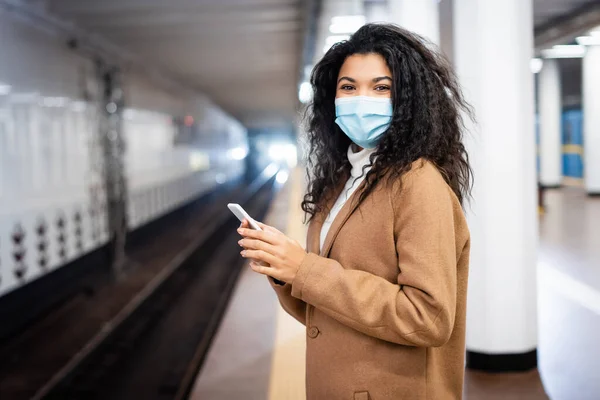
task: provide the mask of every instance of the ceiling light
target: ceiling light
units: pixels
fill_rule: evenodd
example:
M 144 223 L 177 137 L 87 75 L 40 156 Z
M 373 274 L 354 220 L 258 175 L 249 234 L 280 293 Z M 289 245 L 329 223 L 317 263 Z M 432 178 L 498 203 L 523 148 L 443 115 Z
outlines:
M 298 94 L 300 102 L 304 103 L 308 103 L 312 98 L 312 88 L 310 84 L 311 83 L 304 81 L 306 82 L 302 82 L 299 88 L 299 94 Z
M 234 147 L 236 148 L 229 149 L 228 152 L 228 156 L 230 159 L 237 160 L 242 160 L 247 156 L 248 152 L 246 148 L 242 147 Z
M 586 46 L 593 46 L 600 45 L 600 32 L 599 34 L 591 36 L 585 36 L 577 37 L 576 40 L 579 45 Z
M 549 49 L 542 50 L 541 53 L 544 58 L 582 58 L 585 53 L 585 47 L 581 45 L 556 45 Z
M 350 34 L 356 31 L 365 24 L 366 20 L 365 15 L 349 15 L 345 16 L 336 16 L 331 19 L 331 23 L 329 27 L 329 31 L 334 34 Z
M 543 66 L 543 60 L 540 58 L 533 58 L 532 60 L 531 58 L 530 64 L 531 72 L 535 74 L 539 73 L 541 70 Z
M 276 180 L 279 184 L 283 184 L 288 180 L 289 174 L 287 171 L 283 170 L 282 170 L 278 172 L 276 176 Z
M 323 51 L 324 53 L 328 51 L 333 45 L 339 42 L 346 40 L 347 40 L 351 37 L 348 35 L 331 35 L 326 38 L 324 48 L 323 46 Z

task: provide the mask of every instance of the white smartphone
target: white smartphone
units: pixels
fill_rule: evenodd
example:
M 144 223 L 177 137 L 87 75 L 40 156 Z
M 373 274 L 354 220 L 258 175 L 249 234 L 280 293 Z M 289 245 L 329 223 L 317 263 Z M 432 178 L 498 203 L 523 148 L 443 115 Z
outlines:
M 240 222 L 244 220 L 245 219 L 248 221 L 251 228 L 257 230 L 262 230 L 260 227 L 253 218 L 251 218 L 247 212 L 238 204 L 234 203 L 229 203 L 227 206 L 232 212 L 240 221 Z

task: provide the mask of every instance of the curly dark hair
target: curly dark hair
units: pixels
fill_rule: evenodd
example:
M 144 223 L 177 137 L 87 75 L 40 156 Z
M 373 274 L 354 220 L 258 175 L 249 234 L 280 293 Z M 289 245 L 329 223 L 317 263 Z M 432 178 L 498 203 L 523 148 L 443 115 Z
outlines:
M 313 99 L 306 111 L 307 131 L 309 142 L 308 177 L 308 190 L 303 199 L 302 208 L 311 219 L 322 210 L 333 189 L 348 178 L 351 167 L 347 157 L 347 150 L 351 142 L 335 122 L 335 107 L 336 87 L 339 71 L 346 58 L 352 55 L 375 53 L 383 56 L 392 74 L 392 93 L 393 115 L 389 129 L 385 132 L 370 160 L 371 169 L 365 177 L 365 187 L 359 199 L 360 204 L 385 175 L 389 182 L 396 181 L 409 171 L 413 162 L 421 158 L 428 160 L 436 166 L 461 203 L 469 196 L 472 185 L 472 172 L 462 140 L 464 127 L 461 110 L 473 120 L 472 108 L 465 100 L 453 71 L 447 60 L 440 54 L 431 50 L 432 45 L 423 38 L 397 26 L 389 24 L 367 24 L 362 27 L 347 40 L 336 44 L 329 50 L 314 68 L 311 77 Z

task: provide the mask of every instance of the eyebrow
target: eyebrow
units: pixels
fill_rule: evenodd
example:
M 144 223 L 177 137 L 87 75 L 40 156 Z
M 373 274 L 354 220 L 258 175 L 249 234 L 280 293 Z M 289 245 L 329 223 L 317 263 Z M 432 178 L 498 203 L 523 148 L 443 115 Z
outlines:
M 388 80 L 392 81 L 391 77 L 387 76 L 380 76 L 382 77 L 377 77 L 372 79 L 372 82 L 376 83 L 381 81 L 384 80 Z M 344 77 L 339 78 L 338 83 L 342 81 L 343 80 L 347 80 L 353 83 L 356 83 L 356 80 L 352 78 L 346 76 L 342 76 Z
M 352 78 L 346 76 L 342 76 L 344 77 L 339 78 L 338 83 L 342 81 L 343 80 L 347 80 L 353 83 L 356 83 L 356 80 Z

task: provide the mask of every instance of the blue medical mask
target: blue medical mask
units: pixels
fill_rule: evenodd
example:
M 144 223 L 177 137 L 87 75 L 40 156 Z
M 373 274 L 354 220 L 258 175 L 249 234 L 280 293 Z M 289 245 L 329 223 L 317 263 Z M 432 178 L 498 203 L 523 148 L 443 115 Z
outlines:
M 361 147 L 369 149 L 374 148 L 390 125 L 393 113 L 392 103 L 390 98 L 381 98 L 362 96 L 340 98 L 335 100 L 336 118 L 335 122 L 342 130 L 353 142 Z

